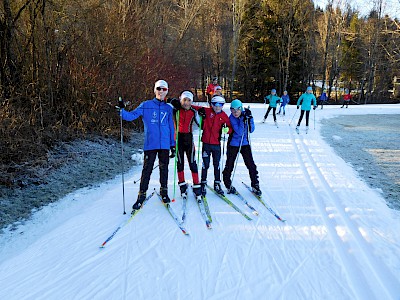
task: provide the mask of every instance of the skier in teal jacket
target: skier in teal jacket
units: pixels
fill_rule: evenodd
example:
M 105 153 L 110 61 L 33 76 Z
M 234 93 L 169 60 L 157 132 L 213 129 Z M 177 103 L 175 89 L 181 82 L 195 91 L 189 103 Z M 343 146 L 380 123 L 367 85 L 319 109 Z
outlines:
M 312 87 L 309 86 L 304 94 L 302 94 L 299 98 L 297 102 L 297 108 L 298 110 L 301 104 L 301 112 L 296 129 L 297 133 L 299 133 L 299 128 L 304 115 L 305 112 L 306 114 L 306 132 L 308 132 L 309 124 L 309 116 L 311 108 L 311 105 L 313 105 L 313 109 L 315 110 L 317 106 L 317 102 L 312 90 Z
M 268 99 L 269 103 L 269 106 L 265 115 L 263 119 L 263 123 L 265 123 L 265 119 L 266 120 L 271 109 L 273 110 L 273 116 L 275 124 L 276 122 L 276 113 L 277 103 L 280 103 L 281 99 L 281 98 L 276 95 L 276 90 L 272 88 L 271 92 L 272 93 L 264 98 L 265 104 Z

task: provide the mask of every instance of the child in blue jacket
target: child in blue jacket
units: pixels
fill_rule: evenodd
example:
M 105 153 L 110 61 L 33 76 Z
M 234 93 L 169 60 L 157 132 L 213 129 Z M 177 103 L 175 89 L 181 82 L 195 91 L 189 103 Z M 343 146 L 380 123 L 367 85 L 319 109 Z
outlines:
M 224 170 L 223 171 L 223 179 L 225 186 L 228 190 L 228 193 L 236 194 L 236 190 L 232 185 L 231 176 L 239 150 L 246 166 L 249 171 L 249 177 L 250 175 L 252 189 L 255 194 L 261 196 L 262 193 L 259 186 L 257 167 L 254 162 L 250 144 L 249 141 L 249 133 L 253 132 L 255 128 L 251 111 L 248 109 L 244 109 L 241 101 L 237 99 L 231 102 L 231 114 L 229 117 L 233 131 L 229 136 L 227 150 L 227 158 Z
M 132 121 L 141 117 L 144 124 L 144 161 L 141 178 L 139 191 L 137 200 L 131 209 L 135 210 L 140 209 L 145 199 L 154 163 L 157 156 L 159 160 L 160 178 L 160 194 L 164 203 L 169 203 L 170 199 L 168 196 L 168 176 L 169 150 L 173 158 L 175 154 L 175 131 L 173 119 L 173 107 L 164 101 L 168 92 L 168 84 L 163 80 L 158 80 L 155 84 L 154 90 L 155 98 L 143 102 L 134 110 L 130 112 L 126 111 L 122 108 L 120 114 L 123 120 Z
M 283 93 L 282 97 L 281 95 L 281 104 L 278 112 L 278 116 L 281 112 L 281 109 L 283 109 L 283 115 L 285 115 L 285 107 L 290 101 L 289 95 L 288 94 L 286 90 Z

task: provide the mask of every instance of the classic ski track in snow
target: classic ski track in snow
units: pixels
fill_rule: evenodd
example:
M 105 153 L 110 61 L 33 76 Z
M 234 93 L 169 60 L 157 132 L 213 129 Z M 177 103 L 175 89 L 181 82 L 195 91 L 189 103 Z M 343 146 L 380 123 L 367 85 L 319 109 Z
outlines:
M 212 230 L 207 229 L 193 194 L 188 197 L 185 226 L 191 236 L 183 235 L 157 197 L 153 196 L 134 219 L 109 241 L 104 249 L 97 248 L 129 215 L 121 215 L 121 180 L 118 178 L 93 190 L 78 192 L 48 210 L 44 208 L 36 221 L 28 221 L 13 233 L 0 238 L 0 299 L 15 300 L 102 299 L 217 299 L 260 299 L 307 300 L 400 299 L 400 237 L 399 212 L 389 210 L 377 192 L 369 188 L 352 173 L 352 169 L 333 153 L 314 129 L 305 134 L 303 125 L 299 136 L 288 123 L 293 116 L 287 110 L 288 118 L 277 129 L 270 120 L 263 124 L 257 124 L 251 140 L 254 158 L 260 173 L 260 182 L 265 202 L 287 222 L 279 222 L 240 182 L 250 183 L 248 172 L 240 157 L 233 182 L 239 193 L 260 213 L 249 222 L 210 191 L 206 192 L 212 217 Z M 142 168 L 136 168 L 127 178 L 125 188 L 128 212 L 137 196 L 138 184 L 133 184 Z M 323 113 L 329 117 L 339 113 L 352 114 L 350 109 L 345 111 L 329 106 Z M 149 191 L 159 187 L 158 171 L 154 171 L 150 183 Z M 178 197 L 177 201 L 171 205 L 179 218 L 182 214 L 182 200 Z M 248 213 L 248 209 L 238 197 L 227 195 L 233 203 Z M 251 108 L 256 119 L 262 119 L 263 104 Z M 173 168 L 171 162 L 169 183 L 171 195 L 173 182 Z M 208 184 L 213 182 L 212 166 L 208 172 Z M 375 106 L 357 108 L 375 112 Z M 389 106 L 400 114 L 400 106 Z M 191 178 L 186 165 L 186 177 Z
M 349 275 L 357 275 L 353 278 L 354 286 L 360 285 L 360 290 L 358 291 L 359 299 L 365 299 L 374 294 L 376 297 L 393 298 L 400 296 L 390 292 L 395 290 L 395 288 L 400 286 L 400 281 L 395 278 L 385 266 L 377 262 L 374 256 L 370 251 L 370 247 L 365 241 L 360 232 L 354 223 L 350 218 L 348 213 L 344 210 L 342 205 L 337 199 L 337 197 L 319 168 L 315 160 L 312 155 L 310 147 L 305 143 L 310 140 L 304 141 L 304 137 L 300 137 L 294 140 L 298 151 L 297 155 L 305 154 L 307 160 L 303 159 L 299 159 L 304 168 L 302 168 L 310 183 L 310 188 L 315 197 L 315 202 L 321 201 L 318 205 L 322 213 L 327 214 L 326 209 L 324 212 L 323 207 L 329 207 L 328 202 L 333 203 L 338 215 L 342 220 L 349 234 L 353 235 L 354 241 L 358 248 L 357 252 L 364 256 L 365 260 L 368 264 L 369 271 L 362 268 L 363 273 L 369 275 L 373 274 L 375 278 L 368 284 L 365 279 L 361 280 L 364 276 L 360 274 L 355 274 L 354 269 L 349 270 L 352 265 L 352 258 L 344 250 L 348 252 L 355 252 L 355 250 L 349 248 L 346 250 L 339 238 L 334 240 L 338 251 L 350 257 L 342 258 L 348 270 Z M 312 174 L 314 174 L 321 184 L 321 188 L 325 191 L 322 196 L 320 191 L 312 180 Z M 380 285 L 380 289 L 376 286 L 371 290 L 369 290 L 371 283 L 377 281 Z M 305 161 L 309 162 L 312 172 L 307 167 Z M 337 237 L 334 233 L 330 237 Z

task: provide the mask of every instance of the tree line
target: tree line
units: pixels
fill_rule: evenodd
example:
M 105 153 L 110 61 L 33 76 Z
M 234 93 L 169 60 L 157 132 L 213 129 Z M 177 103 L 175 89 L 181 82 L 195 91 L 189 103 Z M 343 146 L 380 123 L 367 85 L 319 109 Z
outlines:
M 119 126 L 118 117 L 113 108 L 119 96 L 130 101 L 133 107 L 145 99 L 152 97 L 154 82 L 162 77 L 171 85 L 170 96 L 177 97 L 181 90 L 190 88 L 199 100 L 205 99 L 205 88 L 212 77 L 218 76 L 228 100 L 237 97 L 246 102 L 261 101 L 270 88 L 276 88 L 280 94 L 285 89 L 294 97 L 304 91 L 306 86 L 313 85 L 318 95 L 321 91 L 316 87 L 322 84 L 331 98 L 337 100 L 341 93 L 333 86 L 351 89 L 358 103 L 372 103 L 386 101 L 399 96 L 393 81 L 394 76 L 399 77 L 400 49 L 400 22 L 382 13 L 383 0 L 377 1 L 368 16 L 362 17 L 352 7 L 338 8 L 336 1 L 330 0 L 325 8 L 316 8 L 311 0 L 218 0 L 85 0 L 2 0 L 0 11 L 0 90 L 1 107 L 0 152 L 3 172 L 9 172 L 3 167 L 38 157 L 44 157 L 47 150 L 59 140 L 63 141 L 90 134 L 117 135 Z M 130 126 L 135 129 L 141 126 L 139 121 Z

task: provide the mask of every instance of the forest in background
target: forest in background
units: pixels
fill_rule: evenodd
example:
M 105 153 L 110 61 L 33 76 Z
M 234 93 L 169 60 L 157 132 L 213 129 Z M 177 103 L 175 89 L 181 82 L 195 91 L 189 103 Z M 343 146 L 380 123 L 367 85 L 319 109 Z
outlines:
M 332 101 L 338 101 L 341 91 L 332 87 L 348 88 L 352 92 L 354 101 L 360 104 L 395 102 L 400 99 L 400 21 L 385 15 L 382 9 L 385 1 L 377 0 L 368 16 L 362 16 L 349 5 L 338 7 L 338 0 L 330 0 L 325 8 L 315 7 L 311 0 L 148 0 L 2 0 L 0 11 L 0 160 L 0 185 L 14 186 L 13 173 L 32 160 L 45 160 L 48 152 L 56 143 L 97 134 L 116 138 L 119 134 L 119 118 L 114 107 L 119 96 L 131 102 L 131 108 L 135 107 L 142 101 L 153 97 L 154 81 L 164 78 L 170 85 L 169 97 L 177 97 L 183 89 L 191 89 L 200 101 L 204 99 L 205 88 L 212 77 L 218 76 L 228 101 L 236 97 L 246 102 L 261 102 L 271 88 L 276 88 L 279 94 L 286 89 L 294 100 L 309 85 L 313 86 L 317 96 L 321 93 L 320 85 L 326 88 Z M 131 129 L 141 129 L 141 121 L 126 125 Z

